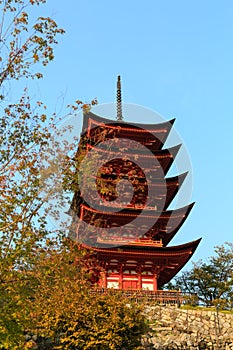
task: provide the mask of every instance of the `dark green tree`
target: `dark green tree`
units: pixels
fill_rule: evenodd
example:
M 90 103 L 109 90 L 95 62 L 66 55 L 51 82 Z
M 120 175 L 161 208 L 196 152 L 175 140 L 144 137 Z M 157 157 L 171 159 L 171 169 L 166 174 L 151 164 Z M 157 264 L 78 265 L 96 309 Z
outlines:
M 192 300 L 197 300 L 201 303 L 208 306 L 218 306 L 222 307 L 226 306 L 231 307 L 233 300 L 233 244 L 226 241 L 226 243 L 215 248 L 215 255 L 210 257 L 207 262 L 201 260 L 193 264 L 193 268 L 189 271 L 185 271 L 175 278 L 170 287 L 176 289 L 180 289 L 185 292 L 197 295 L 197 298 Z

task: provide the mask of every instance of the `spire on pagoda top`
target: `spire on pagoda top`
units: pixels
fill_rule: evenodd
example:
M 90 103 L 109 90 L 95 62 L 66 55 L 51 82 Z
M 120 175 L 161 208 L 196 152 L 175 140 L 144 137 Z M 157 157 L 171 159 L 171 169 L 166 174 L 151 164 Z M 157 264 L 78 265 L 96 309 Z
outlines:
M 122 121 L 123 120 L 122 111 L 122 105 L 121 88 L 121 84 L 120 75 L 118 75 L 117 88 L 117 119 L 118 121 Z

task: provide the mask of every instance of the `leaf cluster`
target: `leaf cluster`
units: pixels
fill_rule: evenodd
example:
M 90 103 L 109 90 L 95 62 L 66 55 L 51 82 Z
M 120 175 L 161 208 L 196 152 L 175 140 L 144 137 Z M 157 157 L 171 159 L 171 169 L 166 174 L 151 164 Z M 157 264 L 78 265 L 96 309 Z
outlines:
M 43 76 L 41 72 L 34 70 L 35 63 L 40 63 L 45 66 L 54 59 L 54 47 L 57 43 L 57 34 L 64 34 L 64 30 L 58 27 L 57 23 L 51 17 L 40 17 L 33 23 L 30 18 L 30 7 L 36 4 L 38 5 L 47 2 L 44 0 L 5 0 L 0 2 L 1 15 L 2 13 L 0 28 L 0 50 L 1 54 L 0 59 L 0 86 L 8 80 L 11 79 L 18 80 L 23 77 L 26 78 L 40 78 Z M 1 95 L 3 99 L 5 95 Z
M 90 293 L 90 287 L 81 276 L 84 273 L 80 265 L 80 260 L 73 265 L 64 265 L 64 251 L 61 259 L 54 261 L 53 270 L 54 277 L 48 288 L 48 281 L 41 284 L 33 302 L 35 326 L 35 332 L 51 339 L 54 345 L 54 349 L 123 349 L 136 349 L 140 344 L 141 335 L 145 329 L 145 325 L 144 318 L 139 308 L 135 305 L 127 306 L 127 301 L 124 297 L 113 295 L 103 295 Z M 66 260 L 72 258 L 72 252 L 69 251 Z M 77 251 L 73 257 L 73 259 L 77 259 Z M 43 278 L 47 279 L 45 274 L 43 272 Z M 55 255 L 57 260 L 59 255 Z
M 49 116 L 45 105 L 40 101 L 34 101 L 29 91 L 24 89 L 22 96 L 10 102 L 9 88 L 13 82 L 17 86 L 18 82 L 30 78 L 42 78 L 43 69 L 53 58 L 58 35 L 63 34 L 64 30 L 58 27 L 55 21 L 48 17 L 40 17 L 34 21 L 32 7 L 45 3 L 45 0 L 0 0 L 1 17 L 0 24 L 0 94 L 1 104 L 0 127 L 0 248 L 0 349 L 18 350 L 30 348 L 34 345 L 25 338 L 25 334 L 33 334 L 38 336 L 38 348 L 45 349 L 136 349 L 140 344 L 140 336 L 144 329 L 144 319 L 139 309 L 134 305 L 129 306 L 122 296 L 90 294 L 90 282 L 93 273 L 83 262 L 83 257 L 86 253 L 76 245 L 63 240 L 63 233 L 58 232 L 51 240 L 51 231 L 48 224 L 48 215 L 59 216 L 59 208 L 62 207 L 66 192 L 73 188 L 73 177 L 76 169 L 74 153 L 76 146 L 65 141 L 61 144 L 56 140 L 65 131 L 58 127 L 59 119 L 55 113 Z M 79 99 L 69 106 L 71 114 L 81 107 L 87 112 L 97 102 L 95 98 L 92 102 L 83 104 Z M 53 204 L 45 206 L 51 199 Z
M 27 348 L 30 342 L 25 341 L 24 333 L 37 335 L 39 349 L 107 349 L 136 349 L 140 347 L 141 341 L 141 336 L 146 330 L 145 318 L 142 314 L 141 309 L 137 304 L 129 303 L 122 295 L 93 293 L 89 281 L 90 277 L 85 265 L 85 258 L 86 252 L 70 240 L 61 241 L 57 247 L 52 239 L 47 245 L 46 249 L 41 249 L 36 252 L 34 263 L 27 267 L 18 270 L 14 281 L 5 281 L 8 297 L 10 292 L 12 303 L 4 302 L 4 292 L 2 296 L 2 313 L 5 323 L 0 323 L 0 327 L 3 332 L 0 338 L 0 345 L 7 349 L 18 349 Z M 11 336 L 7 337 L 7 330 Z
M 215 255 L 210 257 L 207 263 L 201 260 L 193 264 L 193 268 L 189 271 L 185 271 L 175 278 L 175 282 L 172 287 L 180 289 L 185 292 L 197 295 L 199 301 L 204 305 L 211 306 L 215 305 L 221 307 L 232 307 L 233 297 L 233 244 L 227 241 L 226 243 L 215 248 Z

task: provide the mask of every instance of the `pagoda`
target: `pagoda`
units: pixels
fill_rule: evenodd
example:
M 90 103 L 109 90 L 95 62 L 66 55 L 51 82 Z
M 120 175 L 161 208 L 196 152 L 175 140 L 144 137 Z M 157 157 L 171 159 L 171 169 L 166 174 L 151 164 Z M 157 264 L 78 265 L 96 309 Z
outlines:
M 180 145 L 166 149 L 164 145 L 175 120 L 174 119 L 158 124 L 141 124 L 129 123 L 122 119 L 121 88 L 120 77 L 118 77 L 117 90 L 117 117 L 115 121 L 101 117 L 89 111 L 84 112 L 82 132 L 76 157 L 77 173 L 81 174 L 78 183 L 78 187 L 75 191 L 70 209 L 73 217 L 71 235 L 76 240 L 91 253 L 90 266 L 95 272 L 94 282 L 101 288 L 132 289 L 145 289 L 153 291 L 160 289 L 174 277 L 190 259 L 199 244 L 200 239 L 184 244 L 176 246 L 167 246 L 183 224 L 190 212 L 194 203 L 174 210 L 169 210 L 169 205 L 175 197 L 188 173 L 172 177 L 165 177 L 179 151 Z

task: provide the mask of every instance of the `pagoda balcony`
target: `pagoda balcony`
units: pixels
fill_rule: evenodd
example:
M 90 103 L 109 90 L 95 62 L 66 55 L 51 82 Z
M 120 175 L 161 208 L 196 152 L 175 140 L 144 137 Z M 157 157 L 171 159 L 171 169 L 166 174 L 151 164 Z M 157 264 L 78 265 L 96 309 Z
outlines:
M 173 304 L 178 306 L 178 307 L 185 303 L 187 299 L 197 294 L 193 293 L 193 294 L 189 293 L 184 293 L 180 290 L 159 290 L 153 291 L 146 289 L 128 289 L 124 290 L 103 288 L 92 288 L 90 291 L 91 294 L 102 294 L 119 295 L 124 296 L 131 300 L 138 302 L 155 302 L 161 304 Z
M 110 236 L 112 237 L 106 236 L 107 237 L 100 236 L 102 237 L 97 237 L 97 244 L 100 243 L 102 243 L 114 245 L 124 244 L 136 246 L 135 245 L 142 247 L 143 246 L 159 247 L 163 247 L 162 239 L 155 241 L 157 240 L 146 239 L 148 238 L 142 238 L 135 240 L 132 241 L 132 237 L 130 240 L 130 237 L 118 236 Z

